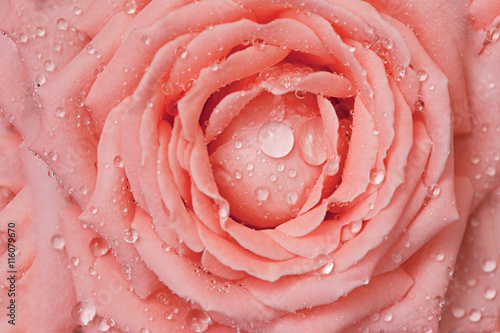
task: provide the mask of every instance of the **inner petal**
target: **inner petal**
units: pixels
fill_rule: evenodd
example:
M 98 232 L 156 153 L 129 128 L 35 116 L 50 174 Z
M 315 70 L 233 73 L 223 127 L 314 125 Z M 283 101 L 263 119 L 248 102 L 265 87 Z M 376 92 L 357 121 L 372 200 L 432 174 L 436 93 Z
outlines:
M 273 228 L 295 217 L 306 201 L 320 174 L 327 157 L 328 140 L 325 139 L 325 134 L 315 96 L 311 94 L 298 97 L 292 92 L 281 95 L 274 95 L 268 92 L 263 92 L 247 104 L 216 139 L 210 143 L 208 148 L 215 178 L 221 194 L 230 204 L 230 213 L 233 219 L 254 228 Z

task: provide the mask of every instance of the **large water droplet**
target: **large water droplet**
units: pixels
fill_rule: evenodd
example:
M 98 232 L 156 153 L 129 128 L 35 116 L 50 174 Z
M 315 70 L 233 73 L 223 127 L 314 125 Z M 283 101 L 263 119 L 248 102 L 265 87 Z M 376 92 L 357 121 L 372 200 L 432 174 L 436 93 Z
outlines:
M 322 121 L 320 118 L 315 118 L 305 122 L 298 130 L 299 152 L 302 159 L 308 164 L 314 166 L 320 165 L 326 161 L 327 157 L 327 149 L 328 143 Z
M 60 18 L 56 21 L 56 25 L 59 30 L 67 30 L 68 26 L 68 21 L 64 18 Z
M 469 312 L 468 317 L 471 322 L 478 322 L 482 317 L 482 312 L 476 309 L 473 309 Z
M 493 27 L 491 27 L 485 31 L 485 38 L 490 42 L 494 42 L 498 40 L 500 36 L 500 33 L 497 28 Z
M 265 201 L 269 197 L 269 193 L 270 193 L 268 188 L 264 186 L 260 186 L 256 188 L 254 192 L 255 198 L 260 201 Z
M 385 177 L 385 173 L 384 170 L 376 168 L 373 168 L 369 173 L 369 181 L 371 184 L 378 185 L 382 183 Z
M 204 332 L 208 329 L 211 324 L 211 319 L 208 313 L 204 311 L 196 309 L 192 309 L 187 313 L 186 317 L 186 321 L 187 327 L 191 330 L 195 332 Z
M 425 191 L 426 195 L 431 198 L 433 198 L 437 197 L 440 193 L 440 189 L 438 185 L 436 184 L 431 184 L 427 186 L 426 185 Z
M 490 273 L 496 270 L 497 266 L 497 262 L 495 260 L 491 258 L 488 258 L 484 260 L 482 264 L 482 270 L 486 273 Z
M 497 294 L 497 290 L 495 288 L 491 287 L 487 287 L 484 291 L 484 295 L 485 299 L 490 300 L 494 299 L 495 298 Z
M 102 237 L 98 236 L 92 239 L 89 244 L 89 249 L 91 254 L 95 257 L 99 257 L 104 255 L 109 251 L 110 247 L 108 243 L 102 238 Z
M 88 325 L 93 319 L 94 318 L 96 314 L 96 310 L 95 305 L 87 301 L 78 301 L 73 307 L 71 311 L 72 318 L 74 319 L 77 324 L 84 326 Z
M 53 248 L 57 250 L 61 250 L 64 248 L 65 244 L 65 240 L 62 235 L 58 234 L 56 234 L 51 237 L 51 244 Z
M 122 7 L 124 12 L 127 14 L 133 14 L 135 13 L 137 9 L 137 5 L 135 1 L 136 0 L 124 0 L 122 3 Z
M 132 243 L 136 242 L 138 238 L 138 234 L 136 230 L 134 228 L 130 227 L 124 231 L 123 237 L 126 242 L 128 243 Z
M 295 205 L 298 199 L 298 195 L 296 191 L 292 190 L 290 191 L 288 191 L 285 196 L 285 200 L 288 204 L 293 205 Z
M 279 121 L 271 121 L 263 124 L 259 129 L 257 133 L 257 142 L 261 150 L 267 155 L 274 158 L 280 158 L 286 156 L 292 150 L 294 143 L 294 138 L 292 130 L 285 124 Z
M 463 307 L 456 305 L 454 307 L 453 305 L 451 312 L 452 310 L 452 315 L 456 318 L 462 318 L 465 314 L 465 309 Z

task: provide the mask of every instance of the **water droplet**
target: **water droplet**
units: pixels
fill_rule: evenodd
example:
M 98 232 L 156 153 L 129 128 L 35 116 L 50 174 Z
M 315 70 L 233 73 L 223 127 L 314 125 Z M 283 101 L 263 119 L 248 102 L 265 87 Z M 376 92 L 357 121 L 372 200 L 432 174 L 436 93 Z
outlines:
M 379 135 L 380 133 L 380 129 L 378 127 L 374 127 L 372 131 L 373 135 Z
M 67 30 L 68 26 L 68 21 L 64 18 L 60 18 L 56 21 L 56 25 L 59 30 Z
M 482 270 L 486 273 L 490 273 L 496 270 L 497 266 L 497 263 L 494 259 L 490 258 L 486 258 L 482 263 Z
M 193 86 L 195 82 L 195 79 L 190 79 L 188 80 L 184 83 L 182 87 L 184 91 L 188 91 Z
M 20 33 L 19 37 L 19 41 L 23 43 L 26 43 L 28 39 L 28 35 L 24 33 Z
M 223 206 L 219 208 L 218 212 L 218 216 L 221 218 L 225 218 L 229 216 L 229 213 L 226 207 L 224 206 Z
M 277 180 L 277 176 L 274 174 L 270 174 L 269 176 L 269 180 L 272 182 L 276 181 Z
M 136 0 L 124 0 L 122 3 L 122 7 L 124 12 L 127 14 L 133 14 L 135 13 L 137 9 L 137 5 L 135 1 Z
M 242 141 L 237 140 L 236 142 L 235 140 L 235 148 L 238 149 L 242 148 L 243 144 Z
M 288 204 L 293 205 L 295 205 L 298 200 L 298 195 L 296 191 L 292 190 L 290 191 L 288 191 L 285 196 L 285 200 Z
M 239 171 L 235 171 L 234 174 L 235 179 L 239 180 L 240 179 L 242 178 L 242 173 Z
M 481 311 L 474 309 L 473 309 L 469 312 L 468 317 L 471 322 L 477 322 L 481 319 L 482 315 Z
M 44 75 L 40 75 L 36 77 L 35 81 L 38 86 L 39 86 L 43 85 L 46 81 L 46 77 Z
M 186 317 L 186 321 L 187 327 L 191 330 L 195 332 L 204 332 L 208 329 L 211 324 L 211 319 L 208 313 L 202 310 L 195 309 L 191 309 L 187 314 Z
M 98 328 L 100 332 L 106 332 L 110 329 L 110 325 L 108 323 L 107 319 L 103 318 L 102 318 L 99 323 Z
M 139 333 L 149 333 L 149 329 L 148 329 L 144 327 L 140 329 Z
M 471 155 L 470 159 L 471 163 L 476 165 L 477 164 L 479 163 L 481 159 L 480 158 L 478 155 L 474 154 L 472 155 Z
M 451 312 L 452 310 L 452 315 L 456 318 L 462 318 L 465 314 L 465 309 L 463 307 L 455 305 L 455 306 L 452 307 Z
M 443 253 L 437 253 L 435 256 L 436 261 L 439 261 L 440 262 L 444 260 L 445 256 Z
M 370 315 L 370 319 L 375 322 L 379 320 L 380 318 L 380 314 L 377 312 L 375 312 Z
M 393 317 L 392 313 L 386 313 L 383 318 L 385 320 L 383 321 L 390 322 L 393 318 Z
M 284 123 L 279 121 L 270 121 L 263 124 L 259 129 L 257 133 L 257 142 L 262 152 L 271 157 L 278 158 L 284 157 L 292 150 L 294 143 L 294 138 L 292 130 Z
M 427 186 L 426 185 L 425 191 L 426 195 L 431 198 L 433 198 L 437 197 L 440 193 L 440 189 L 438 185 L 436 184 L 431 184 Z
M 75 267 L 79 265 L 80 261 L 81 260 L 77 257 L 72 257 L 71 260 L 70 260 L 73 265 L 74 267 L 75 265 Z
M 185 59 L 187 57 L 188 53 L 186 49 L 186 47 L 181 45 L 182 46 L 177 47 L 175 51 L 177 57 L 182 58 L 180 59 Z
M 75 6 L 74 8 L 73 6 L 73 11 L 75 15 L 81 15 L 82 11 L 83 10 L 79 7 Z
M 108 243 L 102 237 L 98 236 L 92 239 L 89 244 L 89 249 L 91 254 L 95 257 L 99 257 L 104 255 L 109 251 L 110 247 Z
M 442 308 L 445 304 L 445 299 L 442 297 L 438 295 L 433 298 L 434 305 L 437 307 L 441 307 Z
M 285 167 L 283 163 L 278 163 L 277 167 L 277 171 L 280 172 L 284 171 Z
M 484 295 L 485 299 L 490 300 L 494 299 L 497 295 L 497 290 L 495 288 L 491 287 L 487 287 L 484 291 Z
M 169 95 L 173 92 L 174 89 L 173 88 L 172 84 L 168 83 L 164 83 L 161 88 L 163 93 L 168 96 Z
M 57 250 L 61 250 L 64 248 L 65 244 L 65 240 L 62 235 L 58 234 L 56 234 L 51 237 L 51 241 L 50 241 L 53 248 Z
M 384 170 L 376 168 L 375 168 L 370 171 L 369 176 L 368 178 L 370 183 L 374 185 L 378 185 L 382 183 L 385 177 L 385 173 Z
M 422 82 L 426 80 L 428 76 L 426 72 L 424 70 L 420 70 L 417 72 L 418 80 Z
M 39 37 L 43 37 L 45 35 L 46 31 L 43 27 L 37 27 L 35 31 L 36 35 Z
M 252 45 L 260 49 L 262 49 L 265 45 L 265 41 L 261 38 L 257 38 L 252 41 Z
M 246 164 L 246 170 L 250 171 L 254 169 L 254 167 L 253 163 L 250 162 Z
M 94 318 L 96 314 L 96 310 L 95 305 L 87 301 L 78 301 L 73 307 L 71 311 L 71 313 L 72 317 L 77 324 L 84 326 L 88 325 L 93 319 Z
M 78 107 L 80 107 L 84 106 L 84 98 L 80 96 L 78 96 L 77 98 L 76 96 L 75 103 Z
M 492 177 L 495 176 L 496 172 L 496 168 L 493 166 L 488 166 L 485 172 L 487 175 Z
M 325 167 L 325 171 L 328 176 L 334 176 L 339 170 L 339 162 L 337 158 L 332 158 L 326 163 Z
M 497 28 L 493 27 L 489 27 L 485 32 L 485 37 L 489 42 L 493 42 L 497 41 L 500 35 L 500 33 Z
M 113 160 L 113 164 L 117 167 L 121 168 L 125 165 L 124 164 L 122 157 L 118 155 L 119 156 L 115 156 L 115 158 Z
M 299 153 L 301 158 L 309 165 L 315 166 L 323 164 L 327 158 L 327 151 L 328 141 L 325 134 L 325 130 L 321 118 L 314 118 L 303 123 L 298 130 Z
M 297 170 L 295 169 L 290 169 L 288 173 L 289 177 L 292 178 L 296 177 L 297 173 Z
M 393 45 L 393 41 L 390 39 L 383 39 L 382 41 L 382 45 L 385 49 L 389 50 L 392 49 Z
M 398 264 L 402 262 L 402 257 L 400 253 L 396 252 L 397 253 L 393 253 L 392 257 L 392 261 L 396 264 Z
M 304 99 L 306 95 L 306 92 L 301 90 L 296 90 L 295 92 L 295 96 L 299 99 Z
M 415 110 L 416 111 L 423 111 L 424 109 L 424 104 L 423 100 L 419 99 L 417 99 L 414 104 Z
M 59 106 L 56 110 L 56 116 L 60 118 L 63 118 L 65 116 L 66 112 L 64 108 L 60 107 Z
M 264 186 L 260 186 L 255 189 L 254 194 L 257 200 L 261 201 L 265 201 L 269 197 L 269 193 L 270 193 L 268 188 Z
M 136 230 L 134 228 L 130 227 L 124 231 L 123 237 L 126 242 L 128 243 L 132 243 L 136 242 L 138 238 L 138 234 Z

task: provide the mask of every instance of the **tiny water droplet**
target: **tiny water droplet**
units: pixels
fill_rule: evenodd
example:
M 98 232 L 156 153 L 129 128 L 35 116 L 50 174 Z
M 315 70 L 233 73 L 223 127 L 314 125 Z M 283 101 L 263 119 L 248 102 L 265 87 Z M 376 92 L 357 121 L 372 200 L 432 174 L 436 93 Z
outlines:
M 494 299 L 497 295 L 497 290 L 495 288 L 491 287 L 487 287 L 484 291 L 484 295 L 485 299 L 490 300 Z
M 53 248 L 57 250 L 61 250 L 64 248 L 65 244 L 65 240 L 62 235 L 58 234 L 56 234 L 52 236 L 50 241 Z
M 288 191 L 285 196 L 285 200 L 288 204 L 293 205 L 294 205 L 297 203 L 298 199 L 298 195 L 296 191 L 292 190 L 290 191 Z
M 433 198 L 437 197 L 440 193 L 440 189 L 438 185 L 436 184 L 431 184 L 427 186 L 426 185 L 425 191 L 426 195 L 431 198 Z
M 125 165 L 124 164 L 122 157 L 118 155 L 119 156 L 115 156 L 115 158 L 113 160 L 113 164 L 117 167 L 121 168 Z
M 82 11 L 83 10 L 79 7 L 75 6 L 74 8 L 73 6 L 73 11 L 75 15 L 81 15 Z
M 187 57 L 188 53 L 186 47 L 181 45 L 182 46 L 177 47 L 175 51 L 177 57 L 182 58 L 180 59 L 185 59 Z
M 417 99 L 414 104 L 415 110 L 416 111 L 423 111 L 424 109 L 424 104 L 423 100 L 419 99 Z
M 208 329 L 211 324 L 211 319 L 208 313 L 202 310 L 196 309 L 192 309 L 187 313 L 186 318 L 186 322 L 187 326 L 191 331 L 198 332 L 204 332 Z
M 38 37 L 42 37 L 44 36 L 46 32 L 45 28 L 41 27 L 37 27 L 35 31 L 35 32 Z
M 443 253 L 437 253 L 435 256 L 436 261 L 439 261 L 440 262 L 444 260 L 445 256 Z
M 490 258 L 486 258 L 482 263 L 482 270 L 486 273 L 490 273 L 496 270 L 497 266 L 497 263 L 494 259 Z
M 238 149 L 242 148 L 243 144 L 242 141 L 238 140 L 234 143 L 236 149 Z
M 289 177 L 292 178 L 296 177 L 297 173 L 297 170 L 295 169 L 290 169 L 288 173 Z
M 462 318 L 465 314 L 465 309 L 463 307 L 459 306 L 453 306 L 451 310 L 452 311 L 452 315 L 456 318 Z
M 392 261 L 397 264 L 401 263 L 402 259 L 402 257 L 400 253 L 397 252 L 392 254 Z
M 84 326 L 86 326 L 92 321 L 96 314 L 96 310 L 95 305 L 87 301 L 78 301 L 73 307 L 71 311 L 72 317 L 77 324 Z
M 64 18 L 60 18 L 56 21 L 56 25 L 59 30 L 67 30 L 68 26 L 68 21 Z
M 393 318 L 393 317 L 392 313 L 386 313 L 383 318 L 385 320 L 383 321 L 390 322 Z
M 269 193 L 270 193 L 268 188 L 264 186 L 260 186 L 256 188 L 254 192 L 255 198 L 260 201 L 265 201 L 269 197 Z
M 235 179 L 239 180 L 240 179 L 242 178 L 242 173 L 239 171 L 235 171 L 234 174 Z
M 64 108 L 60 107 L 59 106 L 56 110 L 56 116 L 60 118 L 63 118 L 65 116 L 66 112 Z
M 138 234 L 136 230 L 134 228 L 130 227 L 125 230 L 123 236 L 124 240 L 128 243 L 134 243 L 136 242 L 138 238 Z
M 122 3 L 122 7 L 124 12 L 127 14 L 133 14 L 135 13 L 137 9 L 137 5 L 135 1 L 136 0 L 124 0 Z
M 250 162 L 246 164 L 246 170 L 250 171 L 254 169 L 254 167 L 253 163 Z
M 392 49 L 393 45 L 393 41 L 390 39 L 383 39 L 382 41 L 382 45 L 385 49 L 389 50 Z
M 471 322 L 478 322 L 482 317 L 482 312 L 476 309 L 473 309 L 469 312 L 468 317 Z
M 500 35 L 500 33 L 497 28 L 493 27 L 489 27 L 485 32 L 485 39 L 489 41 L 489 42 L 493 42 L 497 41 Z
M 89 250 L 93 257 L 99 257 L 104 255 L 109 251 L 110 247 L 108 243 L 101 236 L 97 236 L 92 239 L 89 244 Z
M 426 80 L 428 76 L 426 72 L 427 71 L 421 70 L 420 69 L 417 73 L 418 79 L 422 82 Z
M 95 206 L 91 206 L 90 208 L 90 212 L 95 215 L 96 214 L 98 210 Z
M 164 83 L 161 88 L 163 93 L 168 96 L 169 95 L 173 92 L 173 88 L 172 84 L 168 83 Z
M 383 170 L 375 168 L 371 170 L 369 174 L 369 181 L 371 184 L 378 185 L 382 183 L 385 177 L 385 173 L 384 170 Z

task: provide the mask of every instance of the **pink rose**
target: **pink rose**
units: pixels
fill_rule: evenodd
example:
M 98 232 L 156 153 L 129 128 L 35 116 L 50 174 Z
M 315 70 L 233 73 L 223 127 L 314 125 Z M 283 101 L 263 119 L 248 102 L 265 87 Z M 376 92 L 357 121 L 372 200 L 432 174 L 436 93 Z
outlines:
M 68 332 L 80 328 L 85 332 L 403 332 L 488 332 L 500 330 L 498 261 L 500 245 L 498 222 L 500 187 L 498 178 L 500 122 L 499 5 L 491 1 L 464 3 L 433 2 L 292 0 L 284 1 L 243 0 L 165 1 L 48 1 L 14 0 L 0 4 L 1 54 L 0 105 L 3 117 L 0 122 L 0 215 L 4 278 L 0 301 L 7 314 L 0 326 L 6 332 Z

